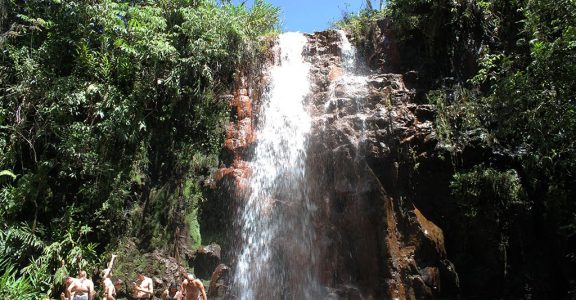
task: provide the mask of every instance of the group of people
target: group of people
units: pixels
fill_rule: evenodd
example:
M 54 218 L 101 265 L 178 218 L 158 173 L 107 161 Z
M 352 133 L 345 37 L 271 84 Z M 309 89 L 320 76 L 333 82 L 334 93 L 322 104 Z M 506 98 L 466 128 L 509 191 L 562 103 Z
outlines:
M 163 292 L 161 298 L 164 300 L 207 300 L 207 296 L 202 282 L 191 274 L 187 273 L 182 273 L 182 278 L 183 280 L 180 286 L 174 283 L 170 285 L 170 287 Z
M 195 278 L 194 275 L 187 273 L 182 273 L 182 283 L 179 285 L 172 283 L 169 288 L 162 292 L 161 299 L 166 300 L 207 300 L 205 289 L 201 281 Z M 64 284 L 65 288 L 60 297 L 61 300 L 93 300 L 95 295 L 93 280 L 88 279 L 85 271 L 80 271 L 77 278 L 70 277 L 64 278 Z M 140 299 L 145 300 L 154 299 L 154 289 L 152 279 L 144 275 L 144 271 L 137 270 L 137 281 L 132 283 L 132 299 Z M 123 283 L 120 279 L 113 282 L 111 278 L 113 265 L 117 256 L 113 255 L 106 269 L 103 270 L 102 275 L 103 299 L 108 300 L 116 300 L 116 291 L 122 287 Z

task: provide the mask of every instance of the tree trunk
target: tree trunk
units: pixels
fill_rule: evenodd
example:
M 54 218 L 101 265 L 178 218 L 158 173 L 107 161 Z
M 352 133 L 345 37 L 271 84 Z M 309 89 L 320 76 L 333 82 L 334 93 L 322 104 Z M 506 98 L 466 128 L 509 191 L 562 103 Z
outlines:
M 369 10 L 373 10 L 373 9 L 372 5 L 371 0 L 366 0 L 366 8 Z

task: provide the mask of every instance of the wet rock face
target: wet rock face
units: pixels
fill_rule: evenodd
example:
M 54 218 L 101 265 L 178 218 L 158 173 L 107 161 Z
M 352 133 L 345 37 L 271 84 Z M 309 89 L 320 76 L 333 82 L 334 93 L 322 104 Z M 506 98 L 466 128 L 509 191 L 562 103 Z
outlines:
M 216 181 L 219 182 L 226 180 L 231 187 L 230 190 L 234 191 L 239 195 L 245 192 L 247 182 L 246 181 L 250 173 L 246 160 L 251 147 L 255 140 L 255 117 L 253 114 L 253 104 L 254 95 L 251 93 L 250 84 L 246 77 L 242 76 L 237 80 L 237 86 L 233 95 L 228 95 L 232 117 L 226 128 L 226 134 L 224 144 L 224 152 L 225 162 L 220 167 L 215 176 Z
M 442 230 L 427 218 L 414 204 L 407 189 L 407 167 L 420 157 L 437 156 L 433 150 L 438 142 L 433 130 L 434 106 L 413 104 L 414 93 L 405 86 L 402 74 L 374 73 L 358 68 L 352 70 L 344 65 L 340 38 L 336 32 L 328 31 L 309 36 L 309 59 L 312 65 L 312 93 L 307 102 L 314 121 L 310 137 L 307 166 L 309 196 L 318 207 L 315 224 L 322 255 L 319 273 L 325 286 L 331 287 L 329 295 L 337 295 L 342 299 L 353 299 L 356 290 L 364 298 L 409 299 L 422 299 L 456 294 L 458 289 L 458 278 L 453 266 L 447 259 Z

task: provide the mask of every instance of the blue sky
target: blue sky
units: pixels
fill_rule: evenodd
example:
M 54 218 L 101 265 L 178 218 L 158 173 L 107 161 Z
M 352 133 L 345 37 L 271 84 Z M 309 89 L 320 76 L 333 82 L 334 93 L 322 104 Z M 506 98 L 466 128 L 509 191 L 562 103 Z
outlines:
M 308 32 L 321 31 L 328 28 L 335 20 L 342 19 L 343 11 L 356 12 L 365 7 L 365 0 L 267 0 L 267 2 L 281 9 L 281 14 L 280 18 L 283 31 L 295 31 Z M 375 9 L 379 4 L 378 0 L 371 0 Z M 244 0 L 233 0 L 234 5 L 244 2 Z M 246 4 L 251 7 L 253 0 L 246 0 Z

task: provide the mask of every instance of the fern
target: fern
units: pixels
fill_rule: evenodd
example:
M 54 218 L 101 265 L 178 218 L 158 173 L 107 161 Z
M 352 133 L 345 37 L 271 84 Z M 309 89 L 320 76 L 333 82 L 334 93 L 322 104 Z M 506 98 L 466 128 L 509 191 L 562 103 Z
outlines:
M 0 270 L 4 270 L 3 274 L 0 277 L 0 299 L 17 299 L 21 300 L 36 299 L 40 299 L 41 295 L 34 287 L 28 278 L 24 276 L 19 276 L 15 266 L 5 260 L 0 262 Z
M 27 254 L 36 252 L 42 249 L 45 245 L 43 241 L 37 235 L 42 232 L 42 230 L 34 232 L 27 223 L 23 222 L 18 225 L 10 226 L 3 229 L 0 233 L 0 252 L 3 257 L 14 259 L 27 256 Z

